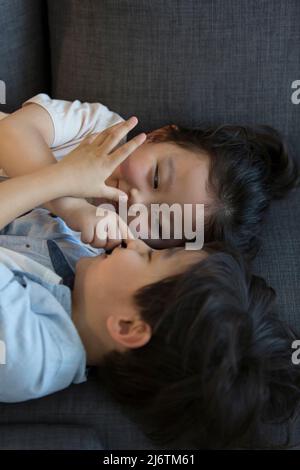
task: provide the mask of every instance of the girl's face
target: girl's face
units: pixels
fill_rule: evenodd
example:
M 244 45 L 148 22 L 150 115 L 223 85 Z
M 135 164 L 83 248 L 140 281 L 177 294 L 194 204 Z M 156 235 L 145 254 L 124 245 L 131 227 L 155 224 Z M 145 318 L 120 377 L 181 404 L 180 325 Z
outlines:
M 207 187 L 209 168 L 209 158 L 205 153 L 201 154 L 180 147 L 172 143 L 162 142 L 152 142 L 148 140 L 132 153 L 113 173 L 106 181 L 109 186 L 117 187 L 128 194 L 128 207 L 135 203 L 143 203 L 150 210 L 152 203 L 159 204 L 165 203 L 170 206 L 175 203 L 180 204 L 183 209 L 183 204 L 209 204 L 210 200 Z M 159 248 L 181 244 L 181 240 L 146 240 L 149 245 Z

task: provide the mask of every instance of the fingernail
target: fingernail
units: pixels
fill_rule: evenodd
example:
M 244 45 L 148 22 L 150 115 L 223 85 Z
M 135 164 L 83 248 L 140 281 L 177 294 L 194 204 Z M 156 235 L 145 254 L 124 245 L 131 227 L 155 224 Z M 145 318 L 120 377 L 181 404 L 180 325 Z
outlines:
M 131 117 L 127 120 L 133 123 L 136 121 L 137 122 L 138 122 L 138 118 L 135 116 L 133 116 Z

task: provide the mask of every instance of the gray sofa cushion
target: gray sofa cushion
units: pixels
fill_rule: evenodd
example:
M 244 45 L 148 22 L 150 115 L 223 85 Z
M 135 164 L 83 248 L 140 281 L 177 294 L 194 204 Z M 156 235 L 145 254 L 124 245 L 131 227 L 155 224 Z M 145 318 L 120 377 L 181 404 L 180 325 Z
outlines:
M 149 449 L 153 447 L 130 418 L 126 415 L 118 404 L 114 402 L 92 374 L 87 383 L 72 386 L 67 389 L 40 399 L 16 404 L 0 404 L 0 425 L 5 429 L 15 429 L 16 441 L 23 438 L 18 432 L 19 426 L 26 426 L 29 422 L 33 433 L 32 443 L 37 448 L 47 445 L 51 449 L 51 435 L 50 431 L 46 436 L 35 434 L 36 427 L 40 425 L 58 426 L 61 430 L 65 424 L 69 426 L 81 426 L 85 429 L 90 428 L 90 439 L 80 443 L 80 435 L 61 432 L 62 440 L 61 446 L 65 448 L 75 448 L 75 442 L 79 449 L 85 449 L 80 445 L 100 445 L 104 450 L 125 449 Z M 6 448 L 7 440 L 0 427 L 0 449 Z M 52 448 L 56 450 L 57 438 L 52 441 Z M 30 442 L 29 436 L 26 442 Z
M 17 424 L 13 425 L 0 425 L 1 443 L 1 449 L 10 450 L 50 450 L 54 449 L 59 450 L 101 450 L 103 449 L 95 431 L 91 428 L 83 426 L 67 425 L 50 425 L 44 424 L 40 425 L 32 424 L 26 424 L 22 425 Z
M 50 91 L 50 82 L 51 76 L 49 56 L 47 21 L 46 13 L 47 5 L 43 0 L 28 0 L 25 2 L 22 0 L 1 0 L 0 29 L 0 80 L 4 81 L 6 85 L 6 104 L 0 106 L 0 111 L 7 112 L 11 112 L 18 108 L 24 101 L 42 90 L 46 91 Z
M 274 201 L 271 206 L 264 225 L 261 236 L 262 244 L 262 249 L 253 264 L 254 271 L 258 274 L 263 275 L 270 285 L 275 288 L 277 295 L 278 310 L 280 317 L 297 330 L 300 338 L 300 189 L 292 191 L 289 196 L 283 200 Z
M 283 2 L 279 0 L 183 0 L 179 1 L 169 0 L 127 0 L 86 0 L 52 0 L 48 2 L 51 37 L 51 57 L 53 81 L 52 94 L 58 98 L 100 101 L 125 117 L 135 114 L 141 119 L 136 131 L 153 129 L 167 123 L 174 122 L 188 126 L 196 126 L 201 120 L 246 123 L 267 123 L 280 129 L 288 138 L 291 143 L 300 146 L 300 107 L 291 103 L 292 81 L 299 79 L 300 59 L 299 47 L 300 41 L 300 4 L 298 0 Z
M 295 152 L 300 153 L 300 107 L 291 103 L 292 81 L 299 79 L 300 61 L 300 2 L 296 0 L 285 2 L 278 0 L 195 0 L 171 1 L 147 0 L 52 0 L 48 2 L 53 87 L 52 96 L 60 99 L 99 101 L 125 117 L 136 114 L 141 121 L 134 132 L 147 131 L 171 122 L 187 126 L 196 126 L 203 121 L 246 123 L 266 123 L 274 126 L 286 135 Z M 105 449 L 151 448 L 150 444 L 135 425 L 92 379 L 87 384 L 74 386 L 57 394 L 32 402 L 13 405 L 0 405 L 0 422 L 4 429 L 15 429 L 16 436 L 26 423 L 32 423 L 32 427 L 46 424 L 62 426 L 66 423 L 92 428 Z M 4 1 L 6 9 L 0 19 L 0 79 L 8 78 L 10 86 L 8 106 L 3 111 L 18 107 L 24 99 L 39 91 L 46 91 L 45 68 L 48 58 L 43 47 L 48 47 L 41 24 L 40 2 L 33 0 L 26 1 L 26 14 L 22 0 Z M 265 276 L 277 291 L 281 317 L 300 329 L 299 311 L 300 199 L 299 192 L 294 192 L 287 200 L 274 202 L 263 230 L 263 250 L 254 263 L 255 271 Z M 74 440 L 66 433 L 64 447 L 73 446 Z M 281 437 L 282 429 L 270 429 L 271 436 Z M 32 446 L 43 445 L 43 441 L 37 442 L 34 430 Z M 0 449 L 7 442 L 0 432 Z M 8 8 L 16 15 L 8 17 Z M 299 439 L 300 433 L 296 432 L 293 437 Z M 58 444 L 54 438 L 52 448 Z

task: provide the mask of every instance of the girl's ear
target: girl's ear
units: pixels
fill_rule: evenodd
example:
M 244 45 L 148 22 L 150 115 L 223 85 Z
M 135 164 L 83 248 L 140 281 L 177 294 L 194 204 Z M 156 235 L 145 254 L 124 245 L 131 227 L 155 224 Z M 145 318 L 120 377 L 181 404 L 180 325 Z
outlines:
M 127 318 L 124 316 L 114 315 L 110 315 L 107 319 L 106 324 L 108 332 L 113 340 L 117 345 L 123 349 L 133 349 L 142 347 L 150 341 L 152 335 L 152 331 L 150 325 L 143 320 L 139 318 Z
M 175 130 L 179 130 L 178 126 L 174 124 L 170 124 L 163 127 L 150 132 L 150 133 L 147 134 L 147 140 L 150 141 L 153 139 L 157 138 L 158 139 L 166 135 L 170 130 L 170 128 L 174 129 Z

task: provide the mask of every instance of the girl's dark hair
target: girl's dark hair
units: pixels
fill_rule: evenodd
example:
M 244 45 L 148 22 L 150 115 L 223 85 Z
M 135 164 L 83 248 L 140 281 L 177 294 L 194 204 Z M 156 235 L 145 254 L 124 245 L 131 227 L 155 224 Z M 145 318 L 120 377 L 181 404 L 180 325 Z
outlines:
M 260 126 L 252 127 L 248 126 L 226 125 L 188 129 L 180 126 L 171 125 L 163 128 L 163 132 L 155 131 L 149 135 L 148 140 L 155 142 L 168 142 L 196 152 L 204 152 L 209 156 L 210 166 L 208 188 L 214 199 L 213 205 L 207 209 L 205 241 L 223 241 L 241 250 L 251 256 L 255 255 L 259 247 L 259 233 L 263 216 L 273 198 L 281 198 L 299 182 L 299 175 L 296 163 L 288 154 L 280 134 L 270 126 Z
M 278 422 L 286 424 L 298 407 L 300 395 L 300 368 L 293 365 L 291 345 L 296 336 L 289 328 L 279 321 L 275 313 L 275 293 L 262 278 L 249 274 L 244 261 L 236 255 L 221 252 L 212 254 L 183 273 L 144 287 L 136 293 L 135 300 L 141 316 L 151 327 L 153 332 L 152 338 L 145 346 L 122 353 L 114 351 L 108 354 L 100 368 L 101 383 L 106 383 L 113 395 L 123 403 L 133 405 L 144 430 L 157 445 L 168 444 L 181 448 L 265 447 L 270 444 L 261 440 L 260 431 L 263 423 Z

